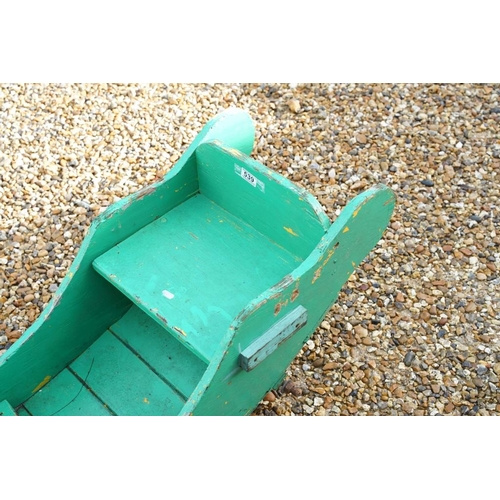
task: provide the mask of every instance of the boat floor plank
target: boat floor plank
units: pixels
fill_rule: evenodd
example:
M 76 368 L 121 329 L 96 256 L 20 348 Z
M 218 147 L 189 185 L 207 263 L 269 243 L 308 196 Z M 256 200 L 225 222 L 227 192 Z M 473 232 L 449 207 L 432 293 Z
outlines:
M 185 401 L 110 331 L 107 331 L 70 365 L 71 369 L 86 382 L 90 389 L 118 415 L 131 415 L 135 416 L 150 415 L 178 415 Z
M 82 383 L 70 370 L 65 369 L 23 404 L 32 416 L 50 416 L 54 415 L 63 416 L 75 415 L 80 416 L 109 416 L 110 412 Z
M 188 399 L 208 366 L 187 349 L 164 328 L 157 323 L 145 313 L 134 305 L 118 322 L 111 326 L 110 330 L 135 352 L 162 377 L 166 380 Z

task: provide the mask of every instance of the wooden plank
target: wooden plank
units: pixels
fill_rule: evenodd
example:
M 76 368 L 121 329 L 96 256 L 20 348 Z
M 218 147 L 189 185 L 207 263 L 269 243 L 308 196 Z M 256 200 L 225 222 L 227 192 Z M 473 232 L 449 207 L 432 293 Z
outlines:
M 187 349 L 164 328 L 157 323 L 145 313 L 134 305 L 119 321 L 110 327 L 111 331 L 125 343 L 159 374 L 187 398 L 196 386 L 208 366 Z
M 177 163 L 161 181 L 138 191 L 114 204 L 93 221 L 77 255 L 53 298 L 35 322 L 23 335 L 0 359 L 0 401 L 6 399 L 15 407 L 27 399 L 38 386 L 58 373 L 89 346 L 102 332 L 121 317 L 130 306 L 130 301 L 94 271 L 91 265 L 94 259 L 124 239 L 198 192 L 195 150 L 201 142 L 220 138 L 225 144 L 249 152 L 253 149 L 254 127 L 248 113 L 241 110 L 227 110 L 206 124 Z
M 247 223 L 276 243 L 301 258 L 306 258 L 329 228 L 331 224 L 317 200 L 306 191 L 277 173 L 242 153 L 224 146 L 217 142 L 201 144 L 196 151 L 200 192 L 243 221 Z
M 107 331 L 88 349 L 69 366 L 81 379 L 86 378 L 86 383 L 97 396 L 109 406 L 112 411 L 118 415 L 140 416 L 145 415 L 177 415 L 184 403 L 183 399 L 177 394 L 156 374 L 149 368 L 116 337 L 111 332 Z
M 66 368 L 23 404 L 29 412 L 34 416 L 69 416 L 73 415 L 86 416 L 111 416 L 110 412 L 84 385 L 77 377 Z
M 31 416 L 31 415 L 26 409 L 24 406 L 21 406 L 17 408 L 16 412 L 18 416 Z
M 161 325 L 168 328 L 179 340 L 202 359 L 208 362 L 219 347 L 220 341 L 233 319 L 247 302 L 286 276 L 301 260 L 275 244 L 267 238 L 202 195 L 197 195 L 163 216 L 95 260 L 93 267 Z
M 16 413 L 8 401 L 4 400 L 0 402 L 0 416 L 16 416 Z
M 240 354 L 240 367 L 248 372 L 255 368 L 277 349 L 280 345 L 304 326 L 307 322 L 307 312 L 304 307 L 298 306 L 274 324 L 262 335 L 258 338 Z

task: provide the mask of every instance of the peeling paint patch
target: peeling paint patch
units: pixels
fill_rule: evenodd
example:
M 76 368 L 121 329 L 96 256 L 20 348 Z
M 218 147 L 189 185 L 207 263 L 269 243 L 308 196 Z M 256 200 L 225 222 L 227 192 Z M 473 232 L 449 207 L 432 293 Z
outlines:
M 190 232 L 189 233 L 193 238 L 197 240 L 199 239 L 194 233 Z
M 323 269 L 335 252 L 335 247 L 328 252 L 328 253 L 327 257 L 321 265 L 316 271 L 314 274 L 313 279 L 311 283 L 313 284 L 321 275 Z
M 272 287 L 273 290 L 277 290 L 285 288 L 294 281 L 291 275 L 289 274 L 284 277 L 284 278 L 274 285 Z
M 168 325 L 168 323 L 166 319 L 161 315 L 158 313 L 156 313 L 156 315 L 160 321 L 166 325 Z
M 287 227 L 283 227 L 284 230 L 286 231 L 290 234 L 294 236 L 298 236 L 298 234 L 293 231 L 293 229 Z
M 347 226 L 346 226 L 343 231 L 343 233 L 345 233 L 349 231 L 349 227 Z
M 288 299 L 283 302 L 281 302 L 277 303 L 274 309 L 274 314 L 275 316 L 278 315 L 282 308 L 283 307 L 285 307 L 288 303 Z
M 37 386 L 33 389 L 32 394 L 35 393 L 43 387 L 50 381 L 51 377 L 52 376 L 47 375 Z
M 162 293 L 163 296 L 168 299 L 173 299 L 175 295 L 167 290 L 163 290 Z
M 184 332 L 181 328 L 177 327 L 173 327 L 174 330 L 178 332 L 184 336 L 187 336 L 186 332 Z
M 139 200 L 144 197 L 156 191 L 156 187 L 148 187 L 143 190 L 139 191 L 135 197 L 135 200 Z
M 149 400 L 145 397 L 143 400 L 144 403 L 149 404 L 150 404 Z
M 291 295 L 291 302 L 295 301 L 299 294 L 300 293 L 298 288 L 294 289 Z

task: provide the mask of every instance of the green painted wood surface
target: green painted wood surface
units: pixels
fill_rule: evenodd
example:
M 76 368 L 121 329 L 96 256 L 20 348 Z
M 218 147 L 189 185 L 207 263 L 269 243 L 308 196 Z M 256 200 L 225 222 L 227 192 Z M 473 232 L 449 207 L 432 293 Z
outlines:
M 47 413 L 51 405 L 39 399 L 52 394 L 54 399 L 65 395 L 64 389 L 56 389 L 68 375 L 73 375 L 83 389 L 111 413 L 130 415 L 151 414 L 239 415 L 250 413 L 268 389 L 276 385 L 295 356 L 328 311 L 346 280 L 381 237 L 395 206 L 393 193 L 384 186 L 376 186 L 350 201 L 332 226 L 314 198 L 279 175 L 245 156 L 251 152 L 255 130 L 246 112 L 227 111 L 207 124 L 173 169 L 160 181 L 116 203 L 94 221 L 58 292 L 37 320 L 0 360 L 0 401 L 7 400 L 15 409 L 24 402 Z M 124 241 L 134 241 L 151 272 L 143 274 L 147 307 L 139 294 L 130 293 L 128 297 L 94 270 L 92 263 Z M 308 323 L 248 373 L 239 366 L 240 353 L 298 305 L 308 309 Z M 209 363 L 207 368 L 197 359 L 199 381 L 186 402 L 184 398 L 196 382 L 193 373 L 183 387 L 180 361 L 175 367 L 159 355 L 164 338 L 157 329 L 142 325 L 139 336 L 134 326 L 135 303 L 153 316 L 159 327 L 172 334 L 177 347 L 188 346 Z M 147 280 L 162 273 L 166 262 L 178 271 L 174 280 L 161 289 L 162 302 L 150 291 Z M 178 227 L 169 234 L 163 233 L 162 218 L 170 219 L 168 227 Z M 218 226 L 206 220 L 211 211 L 222 219 Z M 132 292 L 137 285 L 123 273 L 127 288 Z M 177 297 L 188 297 L 183 305 L 171 307 Z M 196 231 L 181 232 L 186 220 Z M 155 235 L 141 240 L 148 229 L 154 228 Z M 211 300 L 208 295 L 215 290 L 221 300 Z M 137 267 L 124 265 L 120 270 L 128 272 Z M 160 253 L 150 242 L 163 244 Z M 164 255 L 155 263 L 150 255 Z M 179 356 L 189 356 L 189 352 L 180 350 Z M 158 241 L 159 233 L 169 236 Z
M 220 139 L 223 143 L 248 153 L 252 150 L 254 138 L 254 126 L 249 116 L 241 110 L 228 110 L 213 119 L 206 125 L 174 167 L 163 180 L 145 188 L 116 203 L 94 220 L 73 263 L 53 298 L 34 323 L 10 349 L 0 359 L 0 401 L 6 399 L 16 407 L 36 392 L 40 385 L 45 384 L 94 342 L 102 332 L 121 317 L 131 305 L 130 301 L 114 287 L 96 273 L 92 267 L 93 260 L 120 242 L 198 192 L 195 151 L 202 142 Z
M 224 146 L 218 142 L 201 144 L 196 151 L 200 192 L 234 215 L 247 223 L 273 241 L 303 259 L 307 257 L 330 226 L 330 222 L 316 199 L 306 191 L 272 170 L 236 150 Z
M 307 310 L 301 306 L 298 306 L 271 326 L 266 332 L 255 340 L 240 353 L 239 362 L 239 366 L 247 372 L 252 370 L 269 356 L 285 342 L 290 337 L 307 324 Z
M 161 325 L 166 327 L 184 344 L 202 359 L 209 362 L 220 346 L 220 342 L 234 318 L 247 303 L 294 269 L 301 260 L 275 244 L 267 238 L 202 195 L 197 195 L 180 205 L 95 260 L 94 268 Z
M 16 414 L 14 410 L 8 401 L 4 400 L 0 402 L 0 416 L 16 416 Z
M 46 385 L 32 396 L 24 405 L 31 415 L 36 416 L 111 416 L 110 412 L 84 385 L 68 368 L 61 372 Z
M 153 415 L 177 415 L 184 404 L 184 400 L 157 374 L 115 336 L 107 330 L 96 342 L 73 362 L 70 367 L 81 379 L 86 380 L 87 385 L 107 406 L 116 415 L 138 416 Z
M 111 331 L 135 352 L 150 366 L 182 394 L 186 399 L 191 394 L 207 368 L 207 364 L 203 362 L 189 351 L 166 330 L 137 307 L 133 306 L 119 321 L 110 327 Z
M 17 416 L 32 416 L 26 409 L 24 406 L 21 406 L 16 409 Z
M 227 349 L 212 361 L 202 379 L 180 414 L 207 415 L 242 415 L 250 413 L 269 389 L 275 386 L 306 340 L 310 337 L 336 299 L 340 290 L 353 271 L 379 241 L 390 219 L 394 206 L 394 194 L 386 186 L 378 185 L 359 195 L 346 206 L 327 233 L 319 242 L 310 256 L 279 284 L 271 288 L 249 303 L 230 327 L 225 338 Z M 249 373 L 239 367 L 239 354 L 280 318 L 296 307 L 300 304 L 308 310 L 308 324 L 284 343 L 270 356 Z

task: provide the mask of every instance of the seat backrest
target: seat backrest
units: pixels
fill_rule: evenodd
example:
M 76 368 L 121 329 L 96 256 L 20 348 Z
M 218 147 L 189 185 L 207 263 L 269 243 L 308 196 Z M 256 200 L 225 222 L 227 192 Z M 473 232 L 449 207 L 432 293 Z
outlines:
M 316 246 L 331 224 L 318 201 L 305 190 L 297 186 L 285 178 L 239 151 L 226 147 L 218 141 L 201 144 L 196 150 L 197 166 L 200 192 L 229 212 L 250 225 L 269 239 L 304 260 Z

